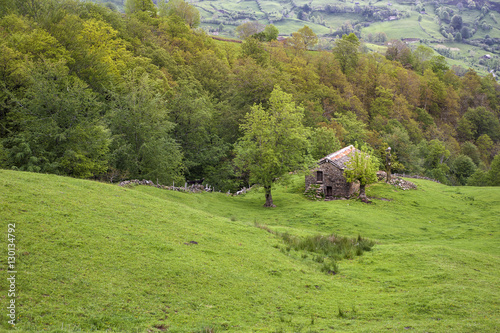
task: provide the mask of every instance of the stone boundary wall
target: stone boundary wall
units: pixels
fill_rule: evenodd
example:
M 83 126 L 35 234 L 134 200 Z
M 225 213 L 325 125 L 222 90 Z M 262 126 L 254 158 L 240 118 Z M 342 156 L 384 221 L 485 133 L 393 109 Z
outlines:
M 420 179 L 427 180 L 439 183 L 441 183 L 441 182 L 435 179 L 433 179 L 428 177 L 417 175 L 410 175 L 394 173 L 392 175 L 400 177 L 409 178 Z
M 199 193 L 200 192 L 211 192 L 212 189 L 203 185 L 198 184 L 194 184 L 189 186 L 180 187 L 174 186 L 168 186 L 164 185 L 156 184 L 152 181 L 143 179 L 143 180 L 134 179 L 134 180 L 123 181 L 118 184 L 122 187 L 133 185 L 142 185 L 151 186 L 162 189 L 185 192 Z
M 208 192 L 214 192 L 214 189 L 210 186 L 199 184 L 187 185 L 187 184 L 183 187 L 179 187 L 174 185 L 170 186 L 156 184 L 152 181 L 143 179 L 144 180 L 133 179 L 135 180 L 122 181 L 117 185 L 122 187 L 134 185 L 141 185 L 152 186 L 161 189 L 170 190 L 174 191 L 195 193 Z M 252 188 L 245 188 L 245 187 L 233 194 L 229 191 L 225 194 L 231 195 L 240 195 L 245 193 Z

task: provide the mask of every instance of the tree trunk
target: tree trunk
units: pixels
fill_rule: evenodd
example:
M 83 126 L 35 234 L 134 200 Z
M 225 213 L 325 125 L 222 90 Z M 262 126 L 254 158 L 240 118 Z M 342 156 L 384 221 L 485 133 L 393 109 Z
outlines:
M 273 203 L 273 201 L 271 191 L 271 187 L 264 187 L 265 189 L 265 193 L 266 203 L 265 201 L 264 207 L 276 207 Z
M 360 184 L 360 190 L 359 197 L 358 197 L 361 201 L 366 203 L 370 203 L 370 202 L 366 196 L 365 187 L 367 186 L 364 184 Z

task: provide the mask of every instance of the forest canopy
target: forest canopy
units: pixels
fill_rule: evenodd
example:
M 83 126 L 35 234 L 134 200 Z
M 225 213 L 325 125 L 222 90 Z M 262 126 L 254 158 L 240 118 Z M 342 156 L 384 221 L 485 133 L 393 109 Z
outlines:
M 183 183 L 187 179 L 203 179 L 217 189 L 234 191 L 249 182 L 249 174 L 235 161 L 237 144 L 245 137 L 241 126 L 250 110 L 272 110 L 271 96 L 277 86 L 303 113 L 301 124 L 307 131 L 308 144 L 302 148 L 304 154 L 315 158 L 349 144 L 368 144 L 380 160 L 388 146 L 392 147 L 394 171 L 426 175 L 447 184 L 498 185 L 496 168 L 500 149 L 500 87 L 493 76 L 482 77 L 472 70 L 459 77 L 438 57 L 428 53 L 425 46 L 412 50 L 400 42 L 388 48 L 386 56 L 375 53 L 362 53 L 356 34 L 345 35 L 339 39 L 332 50 L 319 52 L 297 51 L 293 43 L 252 39 L 242 44 L 215 41 L 198 28 L 199 16 L 193 7 L 183 1 L 166 2 L 136 1 L 126 2 L 127 15 L 120 14 L 113 6 L 68 0 L 19 0 L 3 2 L 0 16 L 0 167 L 13 169 L 116 181 L 131 178 L 148 178 L 161 183 Z M 301 35 L 314 33 L 304 26 L 295 36 Z

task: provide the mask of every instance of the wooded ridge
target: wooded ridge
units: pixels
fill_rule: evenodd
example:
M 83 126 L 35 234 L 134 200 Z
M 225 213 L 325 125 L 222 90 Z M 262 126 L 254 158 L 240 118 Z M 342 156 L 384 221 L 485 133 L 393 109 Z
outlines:
M 434 55 L 424 44 L 412 50 L 402 41 L 391 43 L 385 55 L 361 52 L 356 34 L 346 34 L 337 40 L 332 50 L 311 53 L 306 50 L 314 44 L 315 33 L 308 27 L 301 28 L 285 42 L 260 40 L 251 36 L 241 44 L 213 41 L 203 30 L 197 29 L 196 12 L 185 1 L 172 1 L 157 7 L 151 2 L 135 3 L 125 15 L 101 5 L 69 0 L 31 1 L 5 1 L 0 10 L 0 167 L 13 169 L 116 181 L 135 178 L 156 180 L 163 184 L 184 184 L 186 179 L 201 179 L 223 191 L 234 191 L 248 184 L 249 176 L 244 165 L 234 162 L 244 139 L 245 116 L 257 107 L 267 111 L 276 106 L 269 101 L 273 93 L 299 113 L 307 144 L 296 146 L 311 162 L 352 143 L 367 143 L 379 159 L 385 159 L 384 150 L 392 146 L 393 171 L 425 175 L 446 184 L 461 185 L 500 185 L 500 134 L 499 111 L 500 87 L 493 76 L 479 76 L 473 69 L 459 75 L 448 67 L 442 56 Z

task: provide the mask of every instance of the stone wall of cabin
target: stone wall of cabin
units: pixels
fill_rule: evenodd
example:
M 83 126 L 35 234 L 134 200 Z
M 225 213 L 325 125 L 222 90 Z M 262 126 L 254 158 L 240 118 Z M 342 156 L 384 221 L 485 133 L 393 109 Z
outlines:
M 343 197 L 348 198 L 354 193 L 359 190 L 359 183 L 349 183 L 346 181 L 342 171 L 336 167 L 329 163 L 323 163 L 316 168 L 311 170 L 310 174 L 305 176 L 305 187 L 307 192 L 311 185 L 319 185 L 318 190 L 323 192 L 326 199 L 327 199 L 327 187 L 332 186 L 332 197 Z M 317 171 L 323 171 L 323 181 L 318 183 L 317 179 Z

